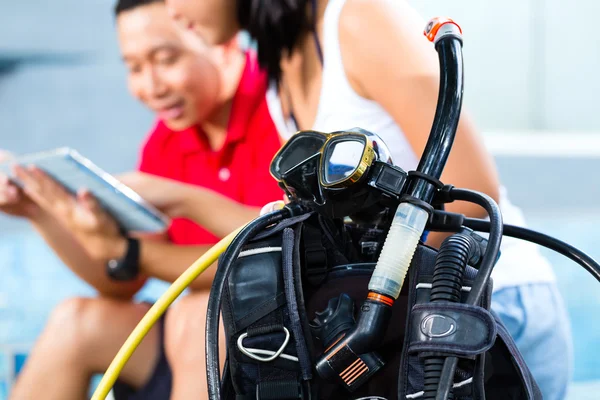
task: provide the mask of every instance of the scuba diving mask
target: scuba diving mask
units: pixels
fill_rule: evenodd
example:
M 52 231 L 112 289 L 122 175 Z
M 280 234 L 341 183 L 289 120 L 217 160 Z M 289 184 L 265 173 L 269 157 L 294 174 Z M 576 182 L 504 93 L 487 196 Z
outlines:
M 291 199 L 334 218 L 363 211 L 377 205 L 386 204 L 382 200 L 382 196 L 397 200 L 405 184 L 407 175 L 405 171 L 393 165 L 389 149 L 377 135 L 359 128 L 331 133 L 323 133 L 315 131 L 300 131 L 291 138 L 273 158 L 270 172 Z

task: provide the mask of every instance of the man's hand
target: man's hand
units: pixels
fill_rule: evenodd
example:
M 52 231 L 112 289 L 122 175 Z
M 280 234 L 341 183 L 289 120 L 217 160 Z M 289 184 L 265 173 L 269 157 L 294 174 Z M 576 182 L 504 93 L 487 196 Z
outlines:
M 30 198 L 5 175 L 0 173 L 0 212 L 16 217 L 33 218 L 40 214 L 40 209 Z M 0 150 L 0 163 L 13 159 L 14 157 L 8 152 Z
M 139 172 L 131 172 L 117 177 L 122 183 L 129 187 L 137 193 L 144 199 L 154 206 L 159 209 L 172 218 L 180 217 L 184 216 L 187 205 L 190 201 L 190 198 L 202 191 L 202 188 L 189 186 L 190 185 L 173 180 Z
M 127 241 L 121 234 L 115 220 L 102 209 L 94 197 L 87 190 L 81 190 L 75 195 L 71 194 L 63 187 L 38 168 L 32 167 L 27 168 L 15 167 L 15 172 L 18 178 L 23 182 L 25 194 L 40 208 L 51 215 L 72 233 L 91 257 L 96 260 L 106 262 L 111 259 L 122 257 L 126 251 Z

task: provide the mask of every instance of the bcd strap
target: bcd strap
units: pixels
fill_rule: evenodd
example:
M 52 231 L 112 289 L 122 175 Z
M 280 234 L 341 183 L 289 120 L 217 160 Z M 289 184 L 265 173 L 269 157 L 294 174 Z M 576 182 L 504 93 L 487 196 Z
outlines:
M 284 328 L 283 324 L 279 323 L 272 323 L 267 325 L 263 325 L 252 327 L 247 328 L 247 336 L 249 338 L 263 335 L 267 335 L 274 332 L 283 332 Z
M 290 380 L 280 380 L 276 381 L 267 381 L 259 382 L 257 387 L 256 398 L 258 400 L 296 400 L 302 398 L 302 392 L 301 387 L 298 381 Z
M 302 387 L 296 380 L 276 380 L 274 381 L 269 381 L 259 382 L 256 389 L 256 393 L 252 395 L 236 395 L 236 400 L 295 400 L 302 399 Z
M 426 352 L 436 355 L 454 356 L 472 358 L 487 351 L 493 346 L 497 333 L 497 325 L 491 313 L 483 308 L 460 303 L 447 303 L 427 303 L 415 305 L 412 310 L 411 317 L 410 343 L 408 348 L 408 352 Z
M 304 250 L 304 265 L 306 277 L 310 284 L 316 286 L 320 285 L 325 279 L 327 272 L 327 251 L 322 242 L 322 234 L 321 230 L 308 224 L 303 224 L 302 231 Z

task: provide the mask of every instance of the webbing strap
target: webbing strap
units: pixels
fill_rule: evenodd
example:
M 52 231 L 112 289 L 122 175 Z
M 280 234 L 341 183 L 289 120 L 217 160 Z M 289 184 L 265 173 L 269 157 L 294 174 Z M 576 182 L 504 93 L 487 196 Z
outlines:
M 296 400 L 302 398 L 302 392 L 301 387 L 298 381 L 290 380 L 280 380 L 276 381 L 270 381 L 258 382 L 256 400 Z
M 327 269 L 327 252 L 321 241 L 321 230 L 306 224 L 303 227 L 304 258 L 306 275 L 308 282 L 312 285 L 320 285 L 326 277 Z

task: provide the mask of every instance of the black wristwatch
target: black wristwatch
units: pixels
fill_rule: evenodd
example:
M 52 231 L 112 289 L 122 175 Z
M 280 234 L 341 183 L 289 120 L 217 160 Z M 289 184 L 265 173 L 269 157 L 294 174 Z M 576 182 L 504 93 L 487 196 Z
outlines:
M 139 261 L 140 245 L 138 239 L 127 237 L 128 244 L 125 255 L 120 259 L 112 259 L 107 262 L 106 267 L 107 273 L 110 278 L 117 281 L 130 281 L 136 279 L 139 273 Z

